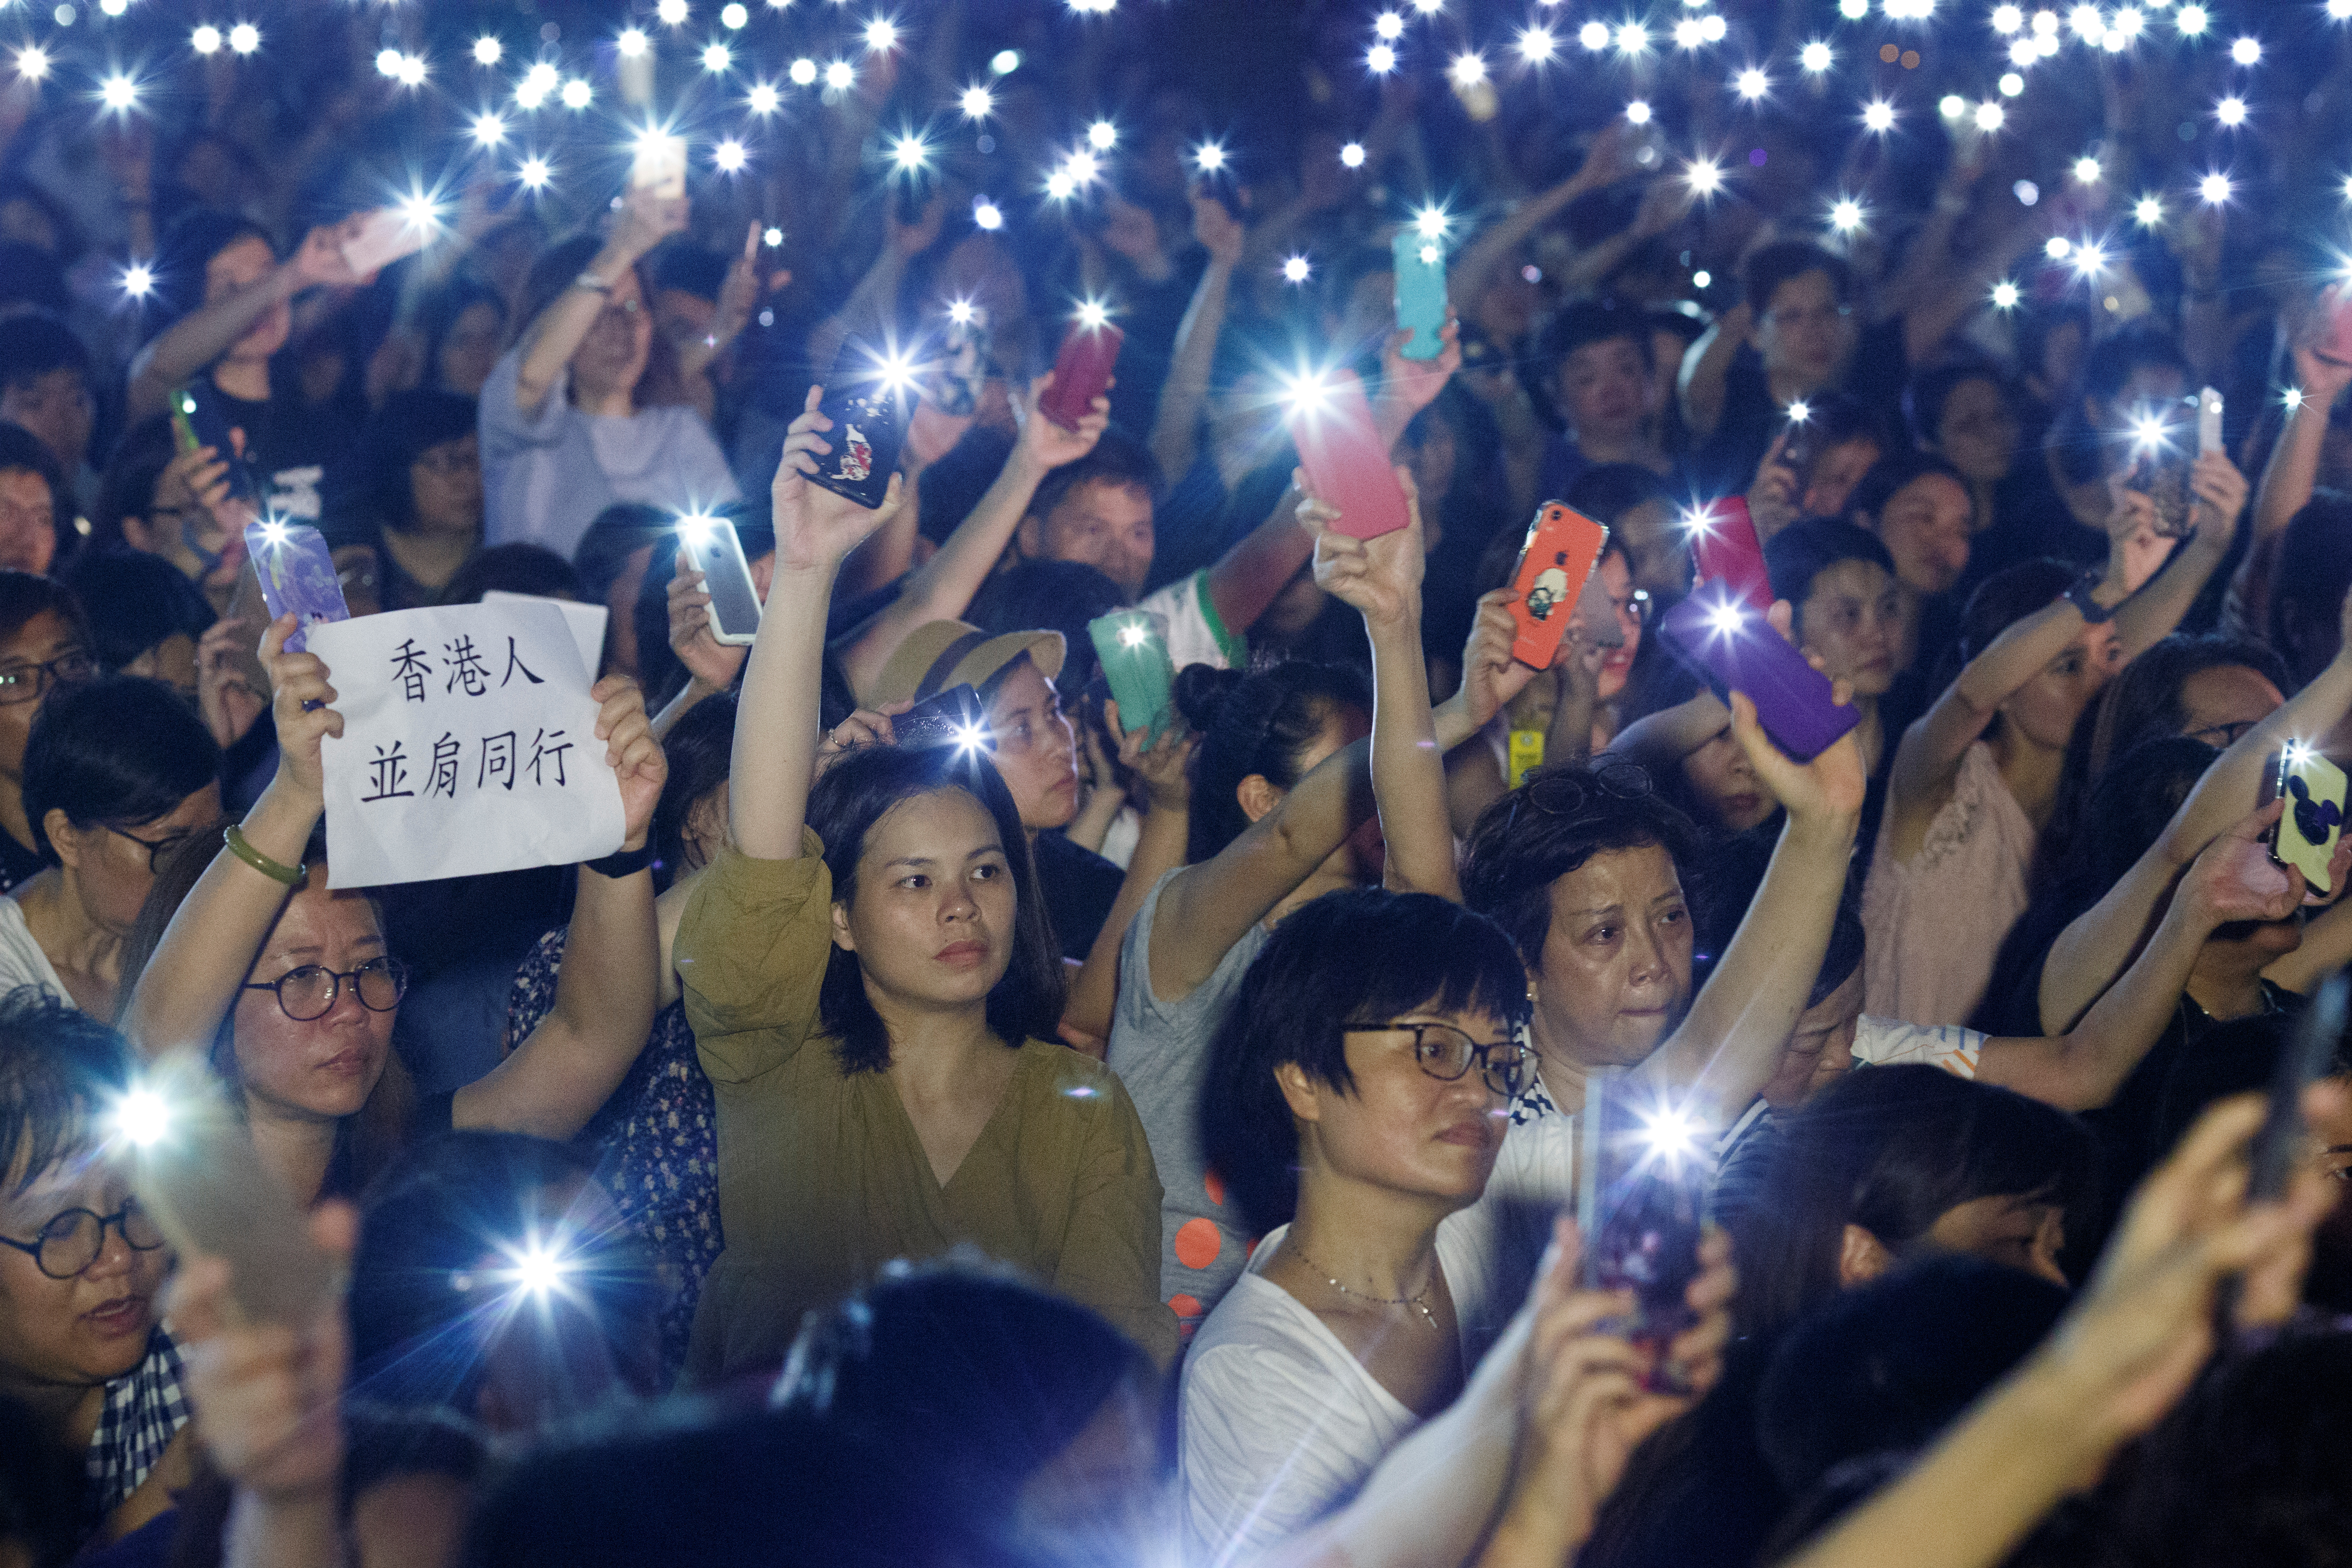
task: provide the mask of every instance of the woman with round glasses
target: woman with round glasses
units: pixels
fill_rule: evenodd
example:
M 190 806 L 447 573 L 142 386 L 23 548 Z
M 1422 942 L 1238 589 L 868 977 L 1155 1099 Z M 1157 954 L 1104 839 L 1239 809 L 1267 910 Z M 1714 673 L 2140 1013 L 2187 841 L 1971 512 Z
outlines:
M 283 651 L 296 623 L 290 616 L 273 623 L 262 644 L 281 752 L 278 773 L 253 808 L 216 843 L 196 838 L 168 859 L 133 933 L 122 967 L 134 984 L 121 1014 L 125 1034 L 150 1054 L 187 1041 L 212 1040 L 214 1066 L 237 1089 L 260 1157 L 300 1203 L 358 1191 L 413 1135 L 476 1127 L 567 1139 L 576 1133 L 618 1085 L 647 1039 L 659 989 L 648 826 L 667 771 L 634 682 L 610 677 L 591 689 L 602 705 L 594 733 L 618 776 L 625 818 L 625 847 L 581 868 L 569 937 L 569 954 L 552 1013 L 486 1078 L 419 1102 L 391 1043 L 406 973 L 387 948 L 379 910 L 362 891 L 330 889 L 324 841 L 315 833 L 323 814 L 322 740 L 343 730 L 328 668 L 316 654 Z
M 26 749 L 22 775 L 26 814 L 47 867 L 0 901 L 0 989 L 36 984 L 106 1021 L 115 1015 L 121 950 L 168 851 L 220 818 L 219 750 L 205 725 L 171 689 L 155 680 L 122 676 L 68 688 L 42 705 Z
M 1352 1492 L 1388 1449 L 1456 1396 L 1490 1331 L 1488 1279 L 1475 1230 L 1441 1226 L 1483 1193 L 1527 1059 L 1517 1031 L 1528 1010 L 1527 978 L 1507 936 L 1491 921 L 1435 895 L 1366 889 L 1331 893 L 1299 909 L 1276 929 L 1249 969 L 1213 1039 L 1200 1109 L 1202 1147 L 1259 1240 L 1249 1264 L 1196 1335 L 1182 1374 L 1181 1460 L 1191 1552 L 1203 1562 L 1261 1550 L 1296 1533 Z
M 23 763 L 30 731 L 43 700 L 58 687 L 94 679 L 99 673 L 84 616 L 71 592 L 50 579 L 11 570 L 0 570 L 0 891 L 8 890 L 38 872 L 44 864 L 23 801 Z
M 124 1172 L 103 1157 L 108 1110 L 131 1084 L 135 1058 L 124 1040 L 103 1024 L 33 988 L 0 994 L 0 1422 L 28 1416 L 41 1438 L 61 1457 L 61 1472 L 84 1478 L 78 1513 L 81 1531 L 120 1535 L 169 1505 L 168 1489 L 188 1483 L 185 1445 L 173 1441 L 187 1416 L 177 1352 L 162 1328 L 156 1297 L 168 1263 L 161 1236 L 131 1199 Z

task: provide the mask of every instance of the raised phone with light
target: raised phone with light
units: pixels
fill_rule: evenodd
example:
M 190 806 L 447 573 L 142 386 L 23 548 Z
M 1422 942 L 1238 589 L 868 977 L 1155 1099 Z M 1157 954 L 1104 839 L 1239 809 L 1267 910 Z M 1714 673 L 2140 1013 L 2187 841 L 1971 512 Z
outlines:
M 299 622 L 284 645 L 286 652 L 304 652 L 308 627 L 351 618 L 341 585 L 338 571 L 324 536 L 315 528 L 266 518 L 248 525 L 245 531 L 246 545 L 264 602 L 273 621 L 292 613 Z
M 916 395 L 917 367 L 906 354 L 881 352 L 859 338 L 845 340 L 825 381 L 819 413 L 831 422 L 831 428 L 819 433 L 832 449 L 815 456 L 817 469 L 811 481 L 871 510 L 880 507 L 898 462 Z
M 1130 732 L 1143 729 L 1155 743 L 1173 716 L 1172 686 L 1175 672 L 1169 648 L 1166 618 L 1150 611 L 1126 608 L 1094 619 L 1087 628 L 1118 710 L 1121 728 Z
M 1683 1392 L 1663 1352 L 1667 1342 L 1696 1322 L 1686 1292 L 1700 1270 L 1698 1253 L 1712 1162 L 1697 1143 L 1702 1131 L 1668 1102 L 1654 1100 L 1655 1086 L 1629 1078 L 1623 1068 L 1602 1068 L 1589 1074 L 1577 1131 L 1579 1227 L 1582 1237 L 1581 1281 L 1590 1289 L 1633 1291 L 1634 1313 L 1614 1326 L 1636 1345 L 1660 1352 L 1644 1385 L 1660 1392 Z
M 2283 748 L 2276 770 L 2276 795 L 2286 802 L 2271 836 L 2270 858 L 2274 864 L 2301 870 L 2309 888 L 2319 894 L 2335 892 L 2329 866 L 2344 828 L 2347 797 L 2347 775 L 2341 768 L 2310 747 L 2295 742 Z
M 723 517 L 697 514 L 678 519 L 679 547 L 691 567 L 704 573 L 704 589 L 709 594 L 709 624 L 714 640 L 732 647 L 753 643 L 760 625 L 762 606 L 733 523 Z
M 1108 392 L 1124 339 L 1124 331 L 1109 320 L 1100 306 L 1083 306 L 1067 329 L 1053 367 L 1054 380 L 1039 401 L 1038 411 L 1061 427 L 1075 431 L 1080 421 L 1092 411 L 1093 401 Z
M 1760 613 L 1769 609 L 1773 597 L 1769 572 L 1749 510 L 1743 496 L 1724 497 L 1696 510 L 1689 522 L 1690 545 L 1698 580 L 1703 583 L 1719 582 L 1749 607 Z
M 1542 503 L 1529 527 L 1511 584 L 1517 596 L 1509 608 L 1517 626 L 1512 650 L 1514 660 L 1538 670 L 1549 669 L 1570 623 L 1582 618 L 1589 633 L 1605 637 L 1617 632 L 1612 605 L 1597 619 L 1582 600 L 1594 577 L 1594 568 L 1609 537 L 1607 528 L 1554 500 Z M 1622 635 L 1615 635 L 1615 646 L 1622 645 Z
M 1340 511 L 1333 530 L 1352 538 L 1370 540 L 1409 526 L 1411 520 L 1404 493 L 1390 463 L 1388 443 L 1380 437 L 1360 382 L 1352 371 L 1342 369 L 1299 383 L 1291 395 L 1288 429 L 1313 496 Z
M 1659 629 L 1667 645 L 1724 700 L 1734 690 L 1748 694 L 1768 735 L 1782 752 L 1802 763 L 1820 754 L 1859 723 L 1861 715 L 1852 705 L 1836 702 L 1830 679 L 1811 667 L 1801 652 L 1773 629 L 1765 616 L 1739 600 L 1723 583 L 1708 583 L 1665 614 Z
M 1444 348 L 1439 335 L 1444 324 L 1447 306 L 1444 236 L 1423 233 L 1424 225 L 1410 225 L 1401 228 L 1392 240 L 1396 327 L 1413 335 L 1401 352 L 1406 358 L 1422 361 L 1436 359 Z
M 892 733 L 897 746 L 907 749 L 950 746 L 965 752 L 992 749 L 993 738 L 984 706 L 973 686 L 964 682 L 918 703 L 892 720 Z

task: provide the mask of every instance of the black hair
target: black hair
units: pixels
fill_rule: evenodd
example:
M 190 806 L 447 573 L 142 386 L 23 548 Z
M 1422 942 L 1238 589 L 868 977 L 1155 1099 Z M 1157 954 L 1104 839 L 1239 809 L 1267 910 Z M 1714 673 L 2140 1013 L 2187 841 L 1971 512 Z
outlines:
M 1586 298 L 1565 301 L 1537 327 L 1526 379 L 1538 409 L 1548 414 L 1555 427 L 1566 426 L 1566 412 L 1557 394 L 1557 381 L 1566 360 L 1578 350 L 1622 339 L 1634 346 L 1645 371 L 1654 365 L 1650 323 L 1642 310 L 1612 300 Z
M 1030 515 L 1044 519 L 1066 497 L 1084 485 L 1097 483 L 1139 490 L 1157 504 L 1164 488 L 1164 478 L 1158 462 L 1147 447 L 1116 427 L 1107 428 L 1088 455 L 1051 471 L 1038 486 L 1028 510 Z
M 1856 483 L 1844 505 L 1847 519 L 1868 518 L 1874 528 L 1887 502 L 1900 490 L 1922 478 L 1937 474 L 1948 479 L 1970 494 L 1966 479 L 1949 460 L 1938 455 L 1898 447 L 1883 454 Z
M 444 346 L 462 316 L 476 304 L 488 304 L 496 310 L 499 323 L 499 341 L 503 342 L 508 307 L 505 297 L 497 289 L 475 277 L 461 273 L 427 295 L 420 306 L 418 322 L 424 340 L 424 385 L 444 391 L 439 381 L 439 361 Z
M 87 645 L 90 639 L 88 625 L 77 596 L 66 586 L 53 578 L 0 567 L 0 644 L 14 638 L 34 619 L 43 613 L 55 613 Z
M 1252 1234 L 1262 1234 L 1292 1219 L 1297 1201 L 1299 1157 L 1295 1121 L 1275 1075 L 1282 1066 L 1295 1064 L 1317 1083 L 1346 1094 L 1354 1091 L 1344 1044 L 1348 1029 L 1417 1011 L 1490 1013 L 1513 1032 L 1528 1013 L 1526 972 L 1503 929 L 1483 916 L 1433 895 L 1360 889 L 1331 893 L 1305 905 L 1285 919 L 1248 968 L 1213 1038 L 1198 1111 L 1202 1159 L 1226 1182 Z
M 1612 527 L 1624 514 L 1642 505 L 1656 502 L 1672 506 L 1672 495 L 1664 479 L 1644 466 L 1632 463 L 1604 463 L 1588 468 L 1570 482 L 1561 499 L 1571 509 L 1594 521 Z
M 1192 784 L 1187 852 L 1188 864 L 1211 859 L 1247 829 L 1251 822 L 1235 795 L 1241 783 L 1255 773 L 1286 792 L 1304 775 L 1302 758 L 1322 735 L 1334 712 L 1351 708 L 1370 712 L 1372 694 L 1364 674 L 1353 667 L 1290 660 L 1250 675 L 1194 664 L 1178 671 L 1173 691 L 1174 705 L 1201 740 L 1192 765 Z
M 1948 668 L 1940 684 L 1948 684 L 1966 664 L 1980 657 L 2005 629 L 2051 605 L 2081 574 L 2080 566 L 2053 557 L 2018 562 L 1989 575 L 1971 592 L 1962 611 L 1958 637 L 1945 660 Z
M 415 389 L 393 393 L 365 425 L 341 478 L 333 482 L 326 501 L 333 511 L 354 508 L 371 512 L 381 526 L 402 531 L 415 524 L 415 500 L 410 468 L 428 449 L 475 434 L 478 426 L 476 398 L 440 390 Z
M 1525 963 L 1539 966 L 1551 924 L 1551 886 L 1600 853 L 1655 846 L 1664 849 L 1678 869 L 1692 865 L 1702 838 L 1695 824 L 1653 788 L 1646 773 L 1632 763 L 1603 759 L 1597 765 L 1546 768 L 1491 804 L 1474 824 L 1463 856 L 1462 882 L 1465 904 L 1494 920 L 1509 934 Z
M 1990 1196 L 2044 1201 L 2078 1211 L 2089 1196 L 2097 1166 L 2097 1145 L 2086 1127 L 2067 1113 L 2024 1096 L 1927 1066 L 1857 1068 L 1823 1092 L 1780 1131 L 1755 1203 L 1741 1217 L 1733 1242 L 1743 1262 L 1734 1318 L 1741 1333 L 1770 1340 L 1838 1289 L 1844 1227 L 1857 1225 L 1896 1256 L 1919 1249 L 1937 1218 L 1962 1204 Z
M 1807 1493 L 1840 1464 L 1886 1450 L 1923 1449 L 1979 1396 L 2021 1362 L 2056 1323 L 2069 1303 L 2067 1290 L 2045 1279 L 1971 1255 L 1927 1257 L 1823 1302 L 1806 1315 L 1776 1346 L 1758 1397 L 1759 1442 L 1782 1487 L 1793 1497 Z
M 269 248 L 274 259 L 278 254 L 276 240 L 263 226 L 239 214 L 201 207 L 184 212 L 163 233 L 152 268 L 155 300 L 162 308 L 152 320 L 157 335 L 179 318 L 199 309 L 204 303 L 206 268 L 213 258 L 231 246 L 247 237 L 258 238 Z
M 379 1407 L 363 1396 L 346 1400 L 344 1411 L 345 1457 L 341 1478 L 341 1504 L 346 1511 L 375 1485 L 404 1476 L 429 1475 L 446 1477 L 470 1488 L 488 1468 L 488 1436 L 472 1420 L 444 1408 L 409 1409 Z
M 121 548 L 83 552 L 58 575 L 81 604 L 88 605 L 91 651 L 104 668 L 117 672 L 174 635 L 200 638 L 216 619 L 206 598 L 185 576 L 163 557 Z
M 53 254 L 23 241 L 0 240 L 0 310 L 26 306 L 61 314 L 71 309 L 72 300 L 63 269 Z
M 583 602 L 585 598 L 579 574 L 564 558 L 541 545 L 511 542 L 477 551 L 458 569 L 446 587 L 438 603 L 447 605 L 480 603 L 488 591 L 496 590 L 547 597 L 567 597 Z
M 733 693 L 719 693 L 698 702 L 679 718 L 661 741 L 668 772 L 652 817 L 650 837 L 656 854 L 656 873 L 657 887 L 664 891 L 688 869 L 687 831 L 695 807 L 730 779 L 737 703 Z
M 91 356 L 78 334 L 56 315 L 39 311 L 31 311 L 0 320 L 0 386 L 17 386 L 60 369 L 77 371 L 87 386 L 93 384 Z
M 121 529 L 125 517 L 147 518 L 152 509 L 156 489 L 163 472 L 177 455 L 168 416 L 158 415 L 128 428 L 117 441 L 102 469 L 97 500 L 92 510 L 90 544 L 95 550 L 127 543 Z
M 1849 559 L 1876 564 L 1892 577 L 1895 572 L 1895 562 L 1883 542 L 1874 533 L 1850 521 L 1825 517 L 1798 520 L 1774 534 L 1764 545 L 1764 558 L 1774 597 L 1789 601 L 1795 617 L 1791 629 L 1801 636 L 1801 616 L 1820 574 Z
M 221 752 L 210 731 L 175 690 L 159 681 L 132 676 L 115 676 L 57 689 L 41 705 L 26 744 L 22 775 L 24 802 L 37 849 L 47 865 L 59 862 L 43 823 L 49 809 L 60 809 L 78 829 L 101 825 L 125 828 L 165 816 L 218 775 Z
M 1023 562 L 991 577 L 973 597 L 962 618 L 992 636 L 1031 629 L 1059 630 L 1066 642 L 1065 664 L 1055 683 L 1065 692 L 1081 691 L 1092 679 L 1099 662 L 1087 626 L 1090 621 L 1120 608 L 1127 601 L 1121 587 L 1097 568 L 1078 563 L 1035 559 Z
M 583 596 L 589 603 L 603 604 L 626 567 L 628 559 L 635 551 L 670 540 L 677 531 L 677 513 L 644 502 L 617 502 L 600 510 L 573 549 L 572 562 L 580 580 Z
M 937 545 L 944 542 L 957 526 L 971 512 L 1000 474 L 1013 447 L 1012 438 L 987 426 L 975 424 L 940 458 L 923 470 L 919 497 L 919 532 Z
M 2095 777 L 2116 754 L 2130 751 L 2145 740 L 2180 734 L 2184 722 L 2183 690 L 2190 677 L 2210 669 L 2243 667 L 2265 678 L 2284 694 L 2289 684 L 2286 668 L 2277 653 L 2264 644 L 2222 634 L 2192 635 L 2174 633 L 2146 649 L 2122 669 L 2103 693 L 2085 761 L 2088 773 Z
M 347 1298 L 352 1387 L 378 1406 L 397 1410 L 443 1408 L 471 1416 L 486 1375 L 486 1352 L 491 1338 L 511 1315 L 516 1283 L 504 1274 L 512 1258 L 537 1243 L 569 1262 L 563 1289 L 530 1304 L 530 1317 L 585 1311 L 624 1372 L 648 1384 L 658 1357 L 653 1312 L 658 1288 L 650 1263 L 620 1221 L 603 1233 L 581 1226 L 572 1206 L 549 1192 L 586 1183 L 594 1176 L 593 1156 L 570 1144 L 513 1132 L 457 1130 L 431 1139 L 402 1153 L 366 1193 Z
M 1837 301 L 1850 306 L 1856 291 L 1853 268 L 1842 258 L 1811 241 L 1791 239 L 1767 244 L 1750 252 L 1741 267 L 1743 297 L 1754 315 L 1759 319 L 1768 312 L 1773 295 L 1785 284 L 1817 269 L 1828 275 Z
M 708 301 L 716 301 L 730 267 L 730 258 L 709 247 L 685 239 L 675 239 L 660 247 L 653 258 L 656 283 L 660 289 L 682 291 Z
M 2352 493 L 2321 488 L 2291 517 L 2280 544 L 2267 618 L 2267 640 L 2286 660 L 2297 689 L 2316 675 L 2335 655 L 2339 646 L 2341 607 L 2347 592 L 2352 592 Z
M 2104 443 L 2109 433 L 2094 428 L 2087 403 L 2112 404 L 2136 372 L 2145 367 L 2175 368 L 2186 381 L 2192 376 L 2192 369 L 2174 335 L 2147 317 L 2090 343 L 2077 382 L 2063 397 L 2046 438 L 2062 476 L 2071 484 L 2084 485 L 2097 480 L 2105 469 Z M 2110 418 L 2127 412 L 2108 407 Z
M 131 1083 L 137 1060 L 128 1042 L 111 1027 L 35 984 L 0 993 L 0 1193 L 19 1194 L 59 1160 L 94 1145 L 103 1115 Z
M 1937 447 L 1944 408 L 1951 395 L 1963 384 L 1976 380 L 1989 383 L 2000 392 L 2005 403 L 2014 408 L 2017 401 L 2016 389 L 2004 373 L 1990 362 L 1975 358 L 1957 358 L 1914 372 L 1902 394 L 1902 410 L 1912 441 L 1922 447 Z
M 1011 963 L 986 999 L 987 1026 L 1010 1047 L 1017 1049 L 1029 1037 L 1055 1039 L 1067 989 L 1062 961 L 1017 806 L 993 764 L 983 754 L 951 746 L 915 748 L 871 747 L 858 749 L 835 762 L 817 780 L 809 797 L 806 818 L 824 843 L 835 902 L 847 906 L 857 898 L 857 868 L 866 836 L 887 811 L 918 795 L 960 790 L 971 797 L 993 818 L 1012 875 L 1016 899 Z M 845 1073 L 886 1070 L 892 1058 L 887 1028 L 867 995 L 856 954 L 835 945 L 830 953 L 819 996 L 819 1014 Z

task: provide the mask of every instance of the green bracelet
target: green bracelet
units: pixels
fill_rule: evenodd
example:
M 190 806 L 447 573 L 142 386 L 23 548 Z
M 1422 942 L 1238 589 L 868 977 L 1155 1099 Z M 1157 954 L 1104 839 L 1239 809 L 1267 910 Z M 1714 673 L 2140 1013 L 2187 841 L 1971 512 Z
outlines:
M 268 857 L 251 846 L 243 834 L 240 825 L 233 824 L 225 829 L 224 841 L 229 851 L 247 865 L 265 876 L 289 888 L 300 885 L 307 877 L 307 865 L 289 867 Z

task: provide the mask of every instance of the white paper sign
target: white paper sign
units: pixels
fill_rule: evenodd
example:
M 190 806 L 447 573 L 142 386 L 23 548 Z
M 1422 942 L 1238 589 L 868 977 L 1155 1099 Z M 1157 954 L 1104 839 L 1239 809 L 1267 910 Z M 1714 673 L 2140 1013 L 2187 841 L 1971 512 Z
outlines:
M 353 888 L 567 864 L 609 855 L 621 847 L 625 827 L 618 784 L 593 731 L 598 711 L 566 619 L 553 602 L 510 602 L 389 612 L 312 628 L 309 647 L 328 667 L 345 731 L 322 747 L 331 888 Z
M 563 616 L 576 642 L 583 668 L 593 680 L 602 663 L 609 610 L 604 606 L 494 589 L 485 591 L 482 603 L 490 604 L 520 602 L 552 604 Z

